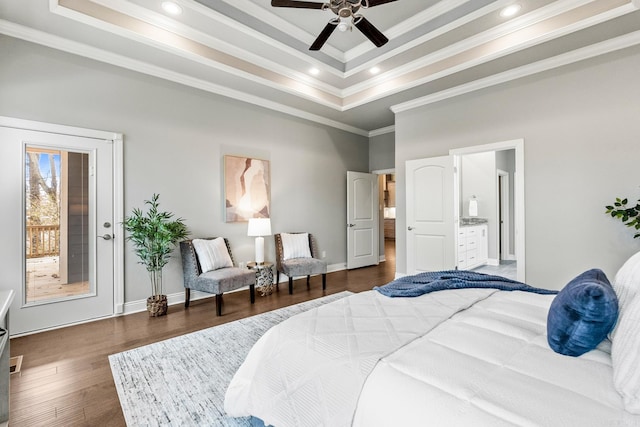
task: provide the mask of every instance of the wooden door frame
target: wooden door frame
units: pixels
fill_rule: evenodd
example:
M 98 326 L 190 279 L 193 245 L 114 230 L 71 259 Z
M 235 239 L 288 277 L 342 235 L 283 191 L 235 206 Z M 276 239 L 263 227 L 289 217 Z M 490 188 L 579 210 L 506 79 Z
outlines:
M 34 131 L 79 137 L 109 140 L 113 142 L 113 210 L 112 214 L 113 222 L 113 233 L 115 237 L 113 241 L 114 278 L 113 289 L 114 293 L 113 310 L 114 315 L 122 314 L 124 310 L 124 233 L 122 226 L 124 219 L 124 189 L 123 180 L 124 174 L 123 151 L 123 134 L 115 132 L 96 130 L 29 120 L 0 116 L 0 127 L 4 127 L 30 131 Z

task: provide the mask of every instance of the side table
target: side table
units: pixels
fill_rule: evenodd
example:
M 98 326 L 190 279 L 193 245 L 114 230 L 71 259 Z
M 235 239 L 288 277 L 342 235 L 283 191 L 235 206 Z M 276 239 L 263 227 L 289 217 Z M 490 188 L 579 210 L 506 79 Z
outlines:
M 264 296 L 272 294 L 274 288 L 273 279 L 273 263 L 265 262 L 261 264 L 257 264 L 256 262 L 248 262 L 247 267 L 255 272 L 256 276 L 256 287 L 260 290 L 261 296 Z

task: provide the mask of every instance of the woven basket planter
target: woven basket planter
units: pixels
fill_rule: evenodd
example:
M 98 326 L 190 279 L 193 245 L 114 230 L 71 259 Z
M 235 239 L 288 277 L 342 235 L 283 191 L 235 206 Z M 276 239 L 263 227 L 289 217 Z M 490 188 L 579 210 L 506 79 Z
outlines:
M 166 315 L 167 311 L 167 295 L 157 295 L 153 296 L 147 298 L 147 310 L 150 317 L 157 317 L 161 316 Z

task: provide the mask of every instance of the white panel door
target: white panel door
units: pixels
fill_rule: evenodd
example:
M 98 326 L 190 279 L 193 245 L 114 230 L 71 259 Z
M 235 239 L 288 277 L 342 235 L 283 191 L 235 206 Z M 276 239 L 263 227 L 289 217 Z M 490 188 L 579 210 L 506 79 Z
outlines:
M 11 308 L 12 333 L 20 334 L 112 315 L 114 311 L 114 272 L 113 141 L 0 127 L 0 156 L 4 161 L 0 173 L 0 201 L 0 220 L 3 225 L 3 240 L 0 244 L 0 286 L 14 289 L 16 297 Z
M 406 161 L 407 253 L 407 274 L 415 274 L 421 272 L 446 270 L 455 268 L 455 261 L 453 187 L 453 157 L 446 156 L 435 158 Z
M 347 171 L 347 239 L 348 251 L 347 268 L 352 269 L 372 265 L 377 265 L 379 261 L 379 221 L 378 180 L 376 175 L 364 173 Z

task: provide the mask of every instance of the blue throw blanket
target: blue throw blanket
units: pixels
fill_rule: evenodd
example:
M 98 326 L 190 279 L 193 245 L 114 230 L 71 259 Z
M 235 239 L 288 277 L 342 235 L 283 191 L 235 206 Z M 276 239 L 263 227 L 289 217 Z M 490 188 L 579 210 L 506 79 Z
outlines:
M 415 275 L 402 277 L 380 287 L 374 287 L 375 290 L 388 297 L 415 297 L 428 293 L 441 290 L 469 288 L 492 288 L 507 291 L 523 291 L 541 294 L 557 294 L 558 291 L 532 287 L 523 283 L 503 277 L 462 270 L 448 270 L 450 271 L 428 272 L 420 273 Z

